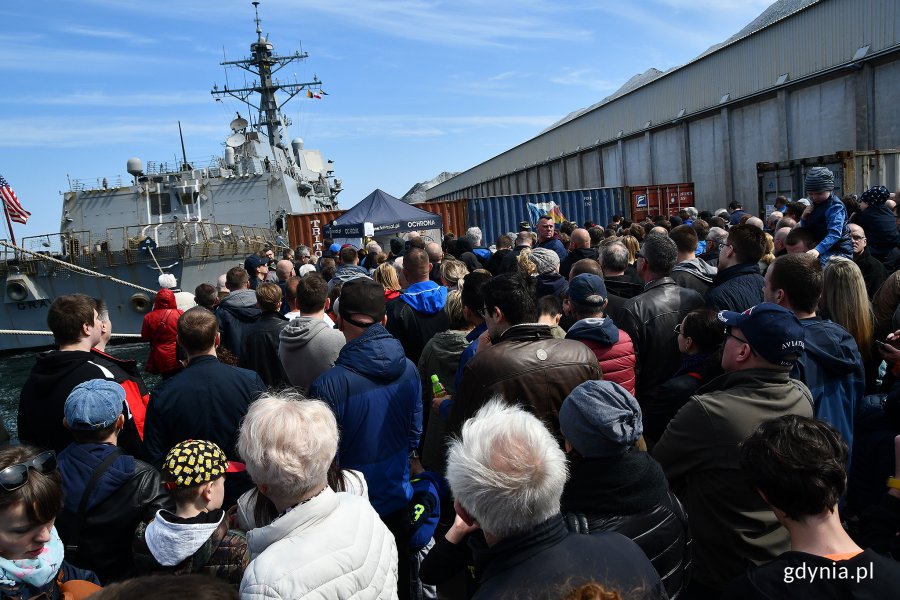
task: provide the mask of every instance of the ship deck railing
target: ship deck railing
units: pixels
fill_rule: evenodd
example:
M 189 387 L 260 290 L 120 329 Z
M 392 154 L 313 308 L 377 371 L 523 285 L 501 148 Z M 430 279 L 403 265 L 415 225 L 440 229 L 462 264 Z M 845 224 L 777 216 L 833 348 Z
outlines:
M 95 234 L 89 231 L 79 231 L 24 237 L 18 246 L 33 253 L 41 254 L 76 265 L 95 270 L 121 265 L 142 263 L 165 266 L 175 261 L 213 259 L 233 257 L 241 262 L 244 258 L 269 246 L 276 247 L 275 234 L 269 228 L 201 222 L 169 223 L 108 228 L 104 234 Z M 0 275 L 8 272 L 12 264 L 18 271 L 33 275 L 40 273 L 63 272 L 66 266 L 38 258 L 28 253 L 11 250 L 4 247 L 0 253 Z M 148 236 L 157 244 L 153 251 L 141 250 L 141 246 Z

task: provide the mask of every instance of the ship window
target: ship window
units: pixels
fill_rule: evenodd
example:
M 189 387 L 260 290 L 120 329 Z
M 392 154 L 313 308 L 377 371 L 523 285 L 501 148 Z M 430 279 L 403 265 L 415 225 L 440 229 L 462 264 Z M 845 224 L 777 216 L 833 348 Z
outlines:
M 152 215 L 159 215 L 171 213 L 171 197 L 168 191 L 161 193 L 151 193 L 149 198 L 150 202 L 150 211 Z

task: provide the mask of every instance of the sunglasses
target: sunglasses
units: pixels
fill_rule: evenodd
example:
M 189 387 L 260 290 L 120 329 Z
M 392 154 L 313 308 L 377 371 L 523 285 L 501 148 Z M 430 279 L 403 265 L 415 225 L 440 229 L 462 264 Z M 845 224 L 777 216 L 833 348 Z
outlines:
M 47 475 L 55 471 L 57 467 L 57 461 L 56 452 L 49 450 L 41 453 L 29 460 L 22 463 L 13 464 L 0 471 L 0 488 L 8 492 L 14 491 L 22 487 L 27 483 L 29 476 L 29 469 L 32 468 L 43 475 Z

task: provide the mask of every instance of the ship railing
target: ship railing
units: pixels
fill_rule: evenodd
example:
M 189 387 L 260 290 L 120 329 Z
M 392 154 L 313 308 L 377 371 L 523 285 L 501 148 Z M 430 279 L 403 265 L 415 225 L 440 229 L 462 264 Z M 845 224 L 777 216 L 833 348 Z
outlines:
M 97 254 L 106 242 L 93 236 L 90 231 L 76 231 L 72 232 L 27 236 L 21 239 L 18 245 L 23 249 L 37 254 L 41 254 L 87 268 L 94 269 L 98 267 Z M 31 255 L 17 252 L 18 265 L 20 270 L 33 275 L 38 273 L 38 265 L 47 263 Z M 56 271 L 56 266 L 51 268 Z
M 144 170 L 144 174 L 149 175 L 159 175 L 182 172 L 183 162 L 179 161 L 174 162 L 166 161 L 148 161 Z M 210 156 L 197 159 L 189 159 L 188 163 L 193 170 L 207 170 L 220 167 L 218 156 Z
M 100 177 L 89 179 L 75 179 L 70 181 L 70 191 L 79 192 L 93 190 L 104 190 L 121 188 L 125 186 L 123 177 L 120 175 L 110 178 L 104 177 Z

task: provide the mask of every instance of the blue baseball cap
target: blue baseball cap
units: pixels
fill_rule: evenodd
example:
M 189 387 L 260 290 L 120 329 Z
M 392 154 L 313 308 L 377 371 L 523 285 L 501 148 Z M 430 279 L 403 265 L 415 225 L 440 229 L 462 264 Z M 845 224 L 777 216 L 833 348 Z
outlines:
M 776 304 L 763 302 L 741 313 L 729 311 L 718 312 L 718 320 L 727 327 L 739 328 L 752 349 L 770 363 L 787 367 L 793 366 L 805 350 L 805 336 L 804 329 L 794 313 Z
M 77 385 L 68 396 L 64 408 L 64 415 L 69 426 L 72 430 L 87 431 L 102 429 L 108 427 L 114 423 L 123 410 L 126 397 L 124 389 L 117 382 L 101 379 L 94 379 Z

